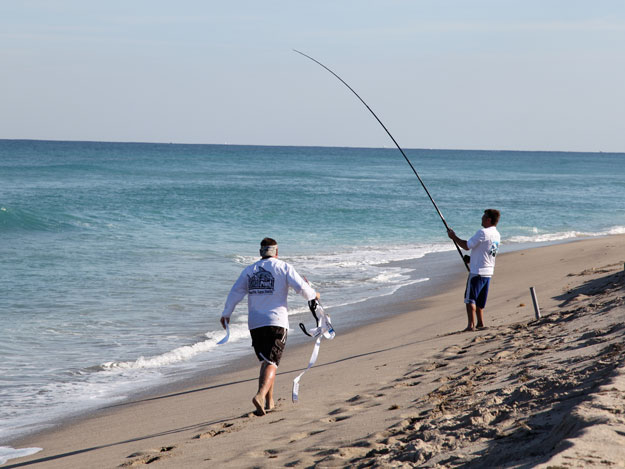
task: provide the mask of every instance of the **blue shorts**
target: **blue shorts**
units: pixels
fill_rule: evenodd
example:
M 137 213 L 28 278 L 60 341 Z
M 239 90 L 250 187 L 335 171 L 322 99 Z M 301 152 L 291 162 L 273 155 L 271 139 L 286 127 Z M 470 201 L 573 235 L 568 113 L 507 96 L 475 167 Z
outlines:
M 474 304 L 479 308 L 484 308 L 486 304 L 489 289 L 490 279 L 492 277 L 485 277 L 471 273 L 468 277 L 464 301 L 467 304 Z

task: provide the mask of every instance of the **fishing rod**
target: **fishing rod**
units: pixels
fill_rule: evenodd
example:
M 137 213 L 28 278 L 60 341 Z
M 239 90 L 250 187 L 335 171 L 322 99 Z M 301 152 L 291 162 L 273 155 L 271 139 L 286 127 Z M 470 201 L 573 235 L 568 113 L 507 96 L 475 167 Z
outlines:
M 359 96 L 357 92 L 338 75 L 333 71 L 322 63 L 310 56 L 300 51 L 293 49 L 293 51 L 307 58 L 316 63 L 332 74 L 334 76 L 348 88 L 361 102 L 375 118 L 385 131 L 399 150 L 417 178 L 425 191 L 437 212 L 446 229 L 450 229 L 444 217 L 423 181 L 411 162 L 390 132 L 366 102 Z M 457 243 L 453 240 L 452 240 L 467 270 L 470 270 Z

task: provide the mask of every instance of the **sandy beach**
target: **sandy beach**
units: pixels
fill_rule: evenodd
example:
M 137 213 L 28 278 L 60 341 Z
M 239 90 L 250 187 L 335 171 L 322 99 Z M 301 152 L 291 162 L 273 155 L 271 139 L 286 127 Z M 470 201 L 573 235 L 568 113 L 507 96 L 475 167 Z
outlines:
M 251 352 L 245 366 L 159 395 L 116 405 L 42 433 L 31 435 L 11 443 L 14 448 L 40 447 L 44 449 L 31 456 L 10 460 L 3 467 L 70 468 L 160 467 L 167 468 L 226 467 L 239 468 L 322 467 L 625 467 L 625 275 L 625 236 L 610 236 L 507 253 L 498 258 L 485 318 L 488 329 L 461 333 L 467 323 L 463 303 L 464 273 L 450 280 L 447 292 L 395 307 L 405 312 L 349 332 L 339 331 L 334 341 L 323 340 L 317 364 L 302 377 L 299 404 L 291 403 L 291 381 L 308 363 L 313 343 L 287 348 L 276 382 L 277 409 L 262 417 L 254 416 L 251 401 L 257 387 L 258 365 Z M 543 317 L 536 321 L 529 288 L 535 287 Z

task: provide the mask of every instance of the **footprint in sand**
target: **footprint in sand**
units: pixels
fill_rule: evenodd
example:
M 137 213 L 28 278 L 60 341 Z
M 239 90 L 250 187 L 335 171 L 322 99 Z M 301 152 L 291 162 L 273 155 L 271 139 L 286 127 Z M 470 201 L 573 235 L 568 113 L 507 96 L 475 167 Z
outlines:
M 450 361 L 451 360 L 456 360 L 460 358 L 462 358 L 463 355 L 467 353 L 467 351 L 465 350 L 460 350 L 456 352 L 455 353 L 444 358 L 444 360 Z
M 290 468 L 291 467 L 299 467 L 303 468 L 314 467 L 316 462 L 312 457 L 305 455 L 304 456 L 298 459 L 288 462 L 284 464 L 284 467 Z
M 233 423 L 224 423 L 205 432 L 196 435 L 191 438 L 196 439 L 202 439 L 211 438 L 225 433 L 229 433 L 240 430 L 241 428 L 235 427 Z
M 374 400 L 379 400 L 385 398 L 385 393 L 379 392 L 375 394 L 358 394 L 346 400 L 345 402 L 349 403 L 352 411 L 356 410 L 361 407 L 364 406 L 368 408 L 375 407 L 381 405 Z
M 418 381 L 408 381 L 400 379 L 397 379 L 398 383 L 392 386 L 394 389 L 398 389 L 407 387 L 411 387 L 419 385 L 422 382 Z
M 357 394 L 357 395 L 354 396 L 346 400 L 346 402 L 351 403 L 357 403 L 357 402 L 365 400 L 366 398 L 365 396 Z
M 512 351 L 508 350 L 502 350 L 494 355 L 491 359 L 491 361 L 499 361 L 512 356 L 515 354 Z
M 269 449 L 264 451 L 264 455 L 270 459 L 277 458 L 280 452 L 279 450 L 273 449 Z
M 444 357 L 455 355 L 461 351 L 461 347 L 460 347 L 456 345 L 452 345 L 452 346 L 447 347 L 441 351 L 438 355 Z
M 329 417 L 324 418 L 319 421 L 327 423 L 332 423 L 339 422 L 351 418 L 354 412 L 359 410 L 361 406 L 353 406 L 348 409 L 340 407 L 333 410 L 328 413 Z
M 368 447 L 352 446 L 350 447 L 346 447 L 335 449 L 334 448 L 322 451 L 314 455 L 317 456 L 324 456 L 315 462 L 314 467 L 342 467 L 350 467 L 347 461 L 365 456 L 370 450 Z
M 327 423 L 334 423 L 349 419 L 350 417 L 351 419 L 351 415 L 339 415 L 339 416 L 321 419 L 322 422 Z
M 290 440 L 289 442 L 292 443 L 315 435 L 327 431 L 324 429 L 319 429 L 321 430 L 317 430 L 309 432 L 302 432 L 291 435 Z
M 422 365 L 416 368 L 415 368 L 414 372 L 427 372 L 435 370 L 439 368 L 445 367 L 449 365 L 448 363 L 438 362 L 431 362 Z
M 134 458 L 130 461 L 128 461 L 120 465 L 120 467 L 133 467 L 150 464 L 163 459 L 164 458 L 170 456 L 170 452 L 175 449 L 175 446 L 165 446 L 167 447 L 162 447 L 158 450 L 149 450 L 146 452 L 140 452 L 134 453 L 128 456 L 127 459 Z
M 273 459 L 278 458 L 282 450 L 273 448 L 265 450 L 257 450 L 246 453 L 248 457 L 256 459 L 257 458 L 264 458 Z

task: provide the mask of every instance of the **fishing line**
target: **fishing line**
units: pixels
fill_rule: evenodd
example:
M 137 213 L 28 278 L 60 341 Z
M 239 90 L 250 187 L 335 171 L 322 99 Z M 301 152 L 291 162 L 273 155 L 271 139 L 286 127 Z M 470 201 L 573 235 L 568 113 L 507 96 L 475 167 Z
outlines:
M 444 217 L 423 181 L 411 162 L 390 132 L 366 102 L 359 96 L 357 92 L 338 75 L 328 67 L 312 57 L 300 51 L 293 49 L 293 51 L 307 58 L 316 63 L 332 74 L 334 76 L 348 88 L 361 102 L 375 118 L 385 131 L 399 150 L 417 178 L 425 191 L 437 212 L 446 229 L 450 229 Z M 464 256 L 457 243 L 452 240 L 467 270 L 470 269 L 464 260 Z

